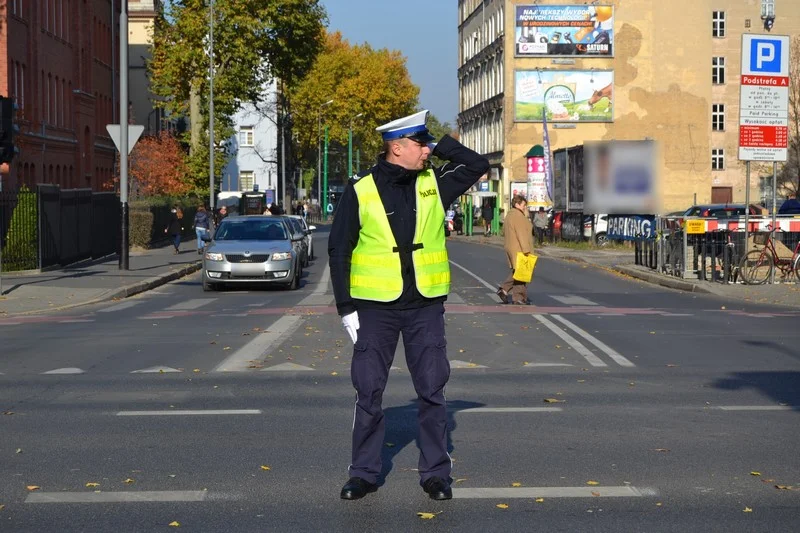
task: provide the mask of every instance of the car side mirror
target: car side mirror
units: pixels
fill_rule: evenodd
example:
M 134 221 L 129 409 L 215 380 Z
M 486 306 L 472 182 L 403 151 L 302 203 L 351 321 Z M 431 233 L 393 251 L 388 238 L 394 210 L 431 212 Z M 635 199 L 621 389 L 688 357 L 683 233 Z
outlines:
M 316 226 L 312 225 L 311 225 L 308 227 L 309 231 L 313 231 L 317 229 Z

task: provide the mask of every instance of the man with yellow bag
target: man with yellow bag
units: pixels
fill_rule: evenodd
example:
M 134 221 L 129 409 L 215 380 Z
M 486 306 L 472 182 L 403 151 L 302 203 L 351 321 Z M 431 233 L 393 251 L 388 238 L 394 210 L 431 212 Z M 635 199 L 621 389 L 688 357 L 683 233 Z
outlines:
M 504 221 L 504 227 L 505 240 L 504 247 L 511 272 L 507 278 L 500 286 L 497 293 L 503 302 L 518 305 L 528 305 L 527 290 L 527 283 L 530 282 L 536 258 L 532 253 L 533 248 L 532 235 L 532 225 L 527 215 L 527 199 L 521 195 L 515 195 L 512 199 L 512 208 Z

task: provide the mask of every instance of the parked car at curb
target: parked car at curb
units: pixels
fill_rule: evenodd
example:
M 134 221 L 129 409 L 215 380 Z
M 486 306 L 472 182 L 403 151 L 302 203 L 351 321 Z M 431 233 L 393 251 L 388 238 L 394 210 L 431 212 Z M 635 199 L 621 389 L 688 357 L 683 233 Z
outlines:
M 592 240 L 592 216 L 594 217 L 595 233 L 594 244 L 601 246 L 608 244 L 607 234 L 608 224 L 608 214 L 596 214 L 594 215 L 588 215 L 584 217 L 583 234 L 587 240 Z
M 244 283 L 258 283 L 266 285 L 277 285 L 294 290 L 298 289 L 302 273 L 301 258 L 292 241 L 288 223 L 283 217 L 267 216 L 238 216 L 225 218 L 218 227 L 213 237 L 205 236 L 203 240 L 208 243 L 203 255 L 202 276 L 203 291 L 211 291 L 229 284 Z
M 310 264 L 309 257 L 309 245 L 306 233 L 297 218 L 293 218 L 290 214 L 281 216 L 287 225 L 292 239 L 300 258 L 300 263 L 302 267 L 306 267 Z
M 287 215 L 287 217 L 297 220 L 304 233 L 307 245 L 308 251 L 308 259 L 313 260 L 315 257 L 313 251 L 313 231 L 317 230 L 316 226 L 308 224 L 306 219 L 299 215 Z

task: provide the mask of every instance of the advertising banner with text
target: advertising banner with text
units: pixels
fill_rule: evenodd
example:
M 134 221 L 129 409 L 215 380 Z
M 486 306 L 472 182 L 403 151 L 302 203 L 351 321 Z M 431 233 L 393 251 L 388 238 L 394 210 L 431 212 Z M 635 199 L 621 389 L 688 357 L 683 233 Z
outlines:
M 614 24 L 613 15 L 613 6 L 607 5 L 520 5 L 516 7 L 515 52 L 518 57 L 586 55 L 590 56 L 613 57 Z

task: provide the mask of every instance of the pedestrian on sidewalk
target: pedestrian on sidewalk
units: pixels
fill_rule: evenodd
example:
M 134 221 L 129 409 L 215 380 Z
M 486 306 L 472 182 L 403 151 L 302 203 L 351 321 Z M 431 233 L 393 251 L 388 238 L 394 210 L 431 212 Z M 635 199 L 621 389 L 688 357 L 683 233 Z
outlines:
M 537 239 L 539 246 L 543 245 L 544 243 L 546 232 L 548 225 L 548 218 L 546 213 L 544 207 L 540 206 L 538 210 L 534 216 L 534 223 L 533 223 Z
M 220 223 L 228 216 L 227 208 L 224 204 L 217 211 L 214 223 L 215 227 L 219 227 Z
M 489 201 L 486 201 L 482 207 L 481 214 L 485 228 L 484 231 L 484 236 L 490 236 L 492 231 L 491 225 L 493 220 L 494 215 L 494 211 L 491 206 Z
M 176 204 L 171 210 L 171 217 L 168 226 L 165 230 L 165 233 L 171 236 L 174 248 L 174 253 L 179 255 L 179 249 L 181 242 L 181 234 L 183 230 L 182 222 L 183 214 L 181 209 Z
M 532 226 L 527 214 L 527 199 L 521 195 L 515 195 L 512 199 L 512 207 L 504 222 L 504 231 L 505 237 L 504 248 L 511 271 L 507 278 L 500 286 L 497 292 L 503 303 L 510 303 L 518 305 L 525 305 L 529 303 L 527 296 L 527 284 L 513 279 L 516 259 L 518 251 L 528 255 L 533 252 L 532 233 Z
M 341 499 L 356 500 L 375 490 L 382 470 L 381 453 L 384 447 L 385 421 L 381 403 L 399 337 L 402 332 L 407 364 L 418 397 L 419 449 L 418 471 L 422 488 L 434 500 L 446 500 L 452 497 L 447 415 L 444 391 L 450 372 L 446 351 L 444 305 L 451 284 L 444 231 L 445 209 L 470 188 L 489 168 L 488 160 L 446 134 L 435 146 L 425 123 L 428 114 L 426 110 L 379 126 L 385 147 L 376 165 L 348 181 L 338 205 L 339 216 L 334 217 L 329 240 L 330 270 L 338 312 L 354 346 L 350 377 L 357 392 L 352 435 L 352 460 L 349 469 L 350 478 L 340 492 Z M 448 162 L 440 168 L 430 168 L 427 161 L 432 154 Z
M 196 233 L 198 254 L 202 255 L 204 248 L 204 244 L 203 237 L 210 232 L 210 218 L 204 206 L 199 206 L 194 219 L 194 228 Z

